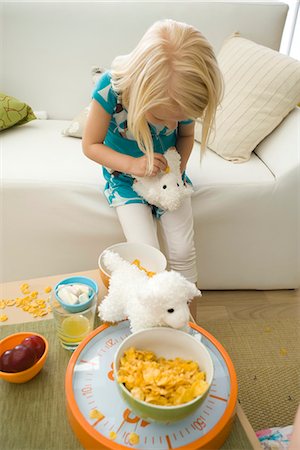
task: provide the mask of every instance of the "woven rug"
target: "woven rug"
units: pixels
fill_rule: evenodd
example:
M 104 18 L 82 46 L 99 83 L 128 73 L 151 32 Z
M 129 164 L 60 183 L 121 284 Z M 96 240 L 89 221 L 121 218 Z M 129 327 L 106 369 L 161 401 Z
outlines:
M 249 320 L 217 320 L 199 324 L 218 339 L 228 352 L 234 364 L 237 373 L 239 386 L 239 400 L 252 426 L 256 431 L 265 428 L 286 426 L 292 424 L 300 398 L 300 319 L 270 321 L 253 319 Z M 57 411 L 65 411 L 64 388 L 64 374 L 69 360 L 70 354 L 59 346 L 54 331 L 52 320 L 42 322 L 0 327 L 0 339 L 11 333 L 28 330 L 40 332 L 48 339 L 51 350 L 45 366 L 39 376 L 24 385 L 13 385 L 5 382 L 0 383 L 0 409 L 6 419 L 6 425 L 0 433 L 2 443 L 5 443 L 3 450 L 20 449 L 32 450 L 31 437 L 36 442 L 37 431 L 33 423 L 37 423 L 40 446 L 35 448 L 46 450 L 55 448 L 51 429 L 59 429 L 61 446 L 56 450 L 74 450 L 82 448 L 71 431 L 66 416 L 57 413 Z M 45 380 L 54 389 L 42 390 Z M 57 399 L 55 411 L 50 410 L 53 398 Z M 44 413 L 41 414 L 39 407 L 42 403 Z M 14 423 L 18 423 L 18 433 L 14 428 Z M 14 407 L 10 407 L 12 401 Z
M 198 324 L 215 336 L 228 352 L 236 369 L 239 386 L 239 401 L 251 424 L 255 431 L 265 428 L 287 426 L 293 423 L 297 408 L 300 402 L 300 317 L 291 319 L 273 320 L 268 321 L 259 319 L 241 320 L 222 320 L 203 323 L 198 320 Z
M 66 414 L 64 386 L 64 376 L 71 354 L 59 345 L 55 332 L 53 320 L 47 320 L 14 325 L 0 326 L 0 339 L 15 332 L 30 331 L 41 333 L 45 336 L 49 344 L 49 352 L 47 360 L 41 372 L 33 379 L 27 383 L 21 384 L 13 384 L 0 380 L 0 407 L 2 422 L 5 426 L 0 426 L 0 448 L 4 450 L 82 450 L 82 447 L 77 440 L 69 425 Z M 59 436 L 59 446 L 57 445 L 56 432 Z M 43 388 L 47 383 L 47 389 Z
M 41 333 L 47 338 L 49 345 L 49 353 L 48 358 L 41 372 L 32 380 L 24 384 L 13 384 L 0 380 L 0 407 L 2 422 L 0 429 L 0 450 L 82 450 L 83 448 L 75 436 L 68 422 L 66 414 L 64 381 L 66 368 L 70 358 L 71 354 L 59 345 L 55 332 L 53 320 L 46 320 L 14 325 L 8 325 L 0 327 L 0 339 L 15 332 L 30 331 Z M 221 449 L 236 450 L 250 450 L 249 442 L 239 422 L 235 421 L 233 425 L 233 431 Z

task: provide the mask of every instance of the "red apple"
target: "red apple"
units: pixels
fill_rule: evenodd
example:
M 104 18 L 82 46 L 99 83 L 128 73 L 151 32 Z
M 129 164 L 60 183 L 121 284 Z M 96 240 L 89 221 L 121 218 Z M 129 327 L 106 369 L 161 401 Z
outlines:
M 0 360 L 0 371 L 5 372 L 11 372 L 9 364 L 9 358 L 12 351 L 12 349 L 6 351 L 1 355 Z
M 7 363 L 11 372 L 19 372 L 27 369 L 34 365 L 37 359 L 35 352 L 28 347 L 20 344 L 12 349 L 8 359 Z
M 42 356 L 45 350 L 45 345 L 44 340 L 40 337 L 35 335 L 31 335 L 31 336 L 25 338 L 21 343 L 21 345 L 23 345 L 31 349 L 36 355 L 38 360 L 41 356 Z

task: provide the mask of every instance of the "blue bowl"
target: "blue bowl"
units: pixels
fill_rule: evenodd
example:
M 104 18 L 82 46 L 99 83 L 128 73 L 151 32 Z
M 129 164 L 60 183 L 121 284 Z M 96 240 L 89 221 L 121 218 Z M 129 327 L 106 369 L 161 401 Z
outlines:
M 73 305 L 67 304 L 60 298 L 58 294 L 58 290 L 59 286 L 63 285 L 78 284 L 82 284 L 91 288 L 97 297 L 98 293 L 98 287 L 97 283 L 93 280 L 87 277 L 81 276 L 72 277 L 66 278 L 57 283 L 54 288 L 55 296 L 57 300 L 65 310 L 73 313 L 82 312 L 90 307 L 94 299 L 94 295 L 90 295 L 88 301 L 78 304 Z

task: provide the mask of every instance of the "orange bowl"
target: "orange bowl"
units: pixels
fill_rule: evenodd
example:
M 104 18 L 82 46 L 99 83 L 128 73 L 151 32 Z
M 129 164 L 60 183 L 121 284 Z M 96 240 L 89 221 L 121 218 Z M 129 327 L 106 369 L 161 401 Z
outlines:
M 37 375 L 40 371 L 44 365 L 48 355 L 48 342 L 45 337 L 37 333 L 33 332 L 20 332 L 8 336 L 0 341 L 0 356 L 6 351 L 11 349 L 20 344 L 25 338 L 33 335 L 38 336 L 44 340 L 45 346 L 45 351 L 35 364 L 31 367 L 23 371 L 14 373 L 0 371 L 0 378 L 12 383 L 24 383 L 28 381 Z
M 132 242 L 121 242 L 113 245 L 104 250 L 100 255 L 98 259 L 98 265 L 100 273 L 101 278 L 105 287 L 108 288 L 109 284 L 110 276 L 111 275 L 109 271 L 105 266 L 103 260 L 103 256 L 106 250 L 110 250 L 115 252 L 119 254 L 122 258 L 131 263 L 135 260 L 139 260 L 141 265 L 149 271 L 157 273 L 166 270 L 167 262 L 165 257 L 161 251 L 147 244 L 138 243 Z

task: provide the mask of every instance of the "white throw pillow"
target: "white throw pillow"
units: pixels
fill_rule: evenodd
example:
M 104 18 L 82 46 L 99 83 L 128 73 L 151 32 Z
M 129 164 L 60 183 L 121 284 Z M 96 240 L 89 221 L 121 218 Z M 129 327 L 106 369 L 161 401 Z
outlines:
M 63 131 L 62 129 L 62 135 L 72 137 L 82 138 L 87 118 L 90 109 L 91 103 L 81 111 L 79 113 Z M 93 66 L 91 70 L 92 80 L 94 86 L 97 83 L 100 77 L 105 71 L 105 69 L 95 66 Z
M 83 109 L 71 122 L 63 131 L 62 129 L 62 134 L 65 136 L 80 138 L 82 138 L 88 114 L 90 109 L 90 105 L 89 105 Z
M 209 140 L 208 147 L 225 159 L 235 162 L 244 162 L 250 159 L 251 153 L 256 147 L 283 119 L 300 101 L 300 62 L 290 57 L 241 37 L 236 34 L 226 40 L 218 56 L 218 61 L 224 78 L 225 86 L 224 98 L 216 114 L 216 127 Z M 197 122 L 195 138 L 201 141 L 201 123 Z

